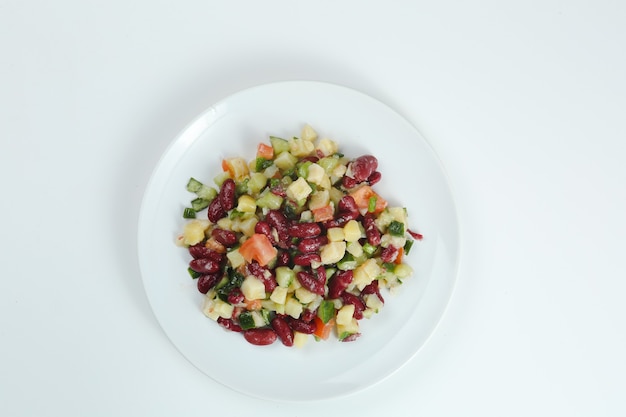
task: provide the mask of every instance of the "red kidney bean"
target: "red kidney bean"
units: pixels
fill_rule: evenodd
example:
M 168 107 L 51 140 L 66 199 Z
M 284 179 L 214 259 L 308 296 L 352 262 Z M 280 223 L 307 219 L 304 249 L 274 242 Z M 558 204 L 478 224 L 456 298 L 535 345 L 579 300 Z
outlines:
M 318 223 L 310 222 L 304 223 L 296 223 L 291 225 L 288 230 L 289 236 L 300 238 L 310 238 L 319 236 L 321 233 L 321 228 Z
M 408 232 L 413 238 L 417 240 L 421 240 L 423 239 L 423 235 L 419 233 L 412 231 L 409 228 Z
M 299 242 L 297 247 L 300 252 L 305 253 L 310 253 L 318 251 L 322 246 L 328 243 L 328 238 L 322 235 L 317 237 L 309 238 L 304 238 Z
M 295 265 L 304 266 L 310 266 L 312 262 L 321 262 L 321 257 L 319 254 L 315 253 L 307 253 L 303 254 L 298 254 L 293 257 L 293 261 Z
M 272 329 L 259 328 L 256 328 L 243 331 L 243 335 L 246 340 L 251 344 L 261 346 L 265 345 L 269 345 L 275 342 L 277 338 L 277 333 Z
M 242 332 L 242 328 L 237 324 L 230 319 L 226 319 L 222 317 L 218 317 L 217 322 L 223 327 L 228 330 L 236 332 Z
M 342 227 L 349 221 L 355 219 L 359 216 L 359 212 L 352 213 L 350 212 L 344 212 L 338 214 L 335 218 L 325 223 L 326 228 Z
M 384 303 L 384 299 L 380 293 L 379 282 L 378 280 L 374 280 L 369 284 L 361 290 L 361 295 L 376 294 L 380 301 Z
M 375 171 L 367 178 L 367 182 L 368 182 L 370 186 L 372 186 L 380 181 L 382 177 L 382 175 L 379 171 Z
M 354 341 L 360 337 L 361 335 L 361 333 L 354 333 L 341 340 L 343 342 L 350 342 Z
M 353 279 L 353 270 L 347 270 L 345 271 L 339 271 L 334 275 L 330 278 L 328 286 L 329 290 L 328 297 L 332 299 L 339 298 L 341 295 L 352 281 Z
M 379 245 L 381 240 L 381 234 L 377 227 L 375 223 L 375 216 L 371 213 L 367 213 L 363 219 L 363 225 L 365 229 L 365 233 L 369 244 L 375 246 Z
M 243 294 L 240 289 L 241 288 L 233 288 L 229 293 L 227 297 L 227 301 L 231 304 L 238 304 L 243 302 L 245 298 Z
M 317 312 L 309 309 L 305 309 L 302 313 L 300 319 L 305 322 L 307 323 L 312 322 L 315 317 Z
M 325 268 L 323 266 L 319 266 L 318 268 L 314 270 L 314 275 L 317 279 L 317 280 L 323 284 L 327 284 L 326 283 L 327 276 Z
M 353 197 L 349 195 L 345 195 L 340 199 L 338 203 L 337 208 L 339 212 L 358 212 L 358 207 Z
M 278 252 L 277 259 L 277 266 L 289 266 L 291 260 L 290 255 L 287 251 L 281 250 Z
M 265 219 L 271 226 L 275 228 L 278 236 L 278 240 L 276 243 L 276 245 L 284 249 L 289 248 L 290 241 L 288 231 L 289 228 L 287 219 L 281 211 L 275 210 L 270 210 L 267 214 Z
M 362 300 L 359 297 L 345 291 L 341 294 L 341 298 L 345 304 L 354 304 L 355 308 L 353 317 L 358 320 L 363 319 L 363 312 L 366 307 Z
M 369 155 L 364 155 L 357 158 L 351 162 L 350 167 L 351 172 L 354 179 L 359 183 L 367 180 L 370 175 L 375 172 L 378 166 L 378 162 L 375 156 Z
M 296 277 L 302 286 L 306 289 L 315 294 L 324 295 L 325 291 L 325 286 L 319 281 L 315 278 L 313 274 L 305 271 L 300 271 L 296 273 Z
M 212 230 L 211 234 L 213 238 L 226 247 L 231 247 L 235 245 L 238 241 L 236 233 L 230 230 L 226 230 L 218 228 Z
M 211 249 L 206 247 L 202 244 L 197 244 L 188 248 L 190 254 L 194 259 L 207 258 L 212 259 L 217 262 L 221 262 L 223 259 L 223 255 Z
M 290 316 L 286 316 L 286 320 L 290 327 L 295 331 L 302 333 L 309 334 L 313 334 L 316 329 L 315 323 L 311 322 L 306 322 L 300 319 L 295 319 Z
M 399 249 L 393 246 L 394 245 L 389 245 L 389 246 L 383 249 L 380 256 L 381 256 L 381 261 L 390 263 L 395 261 L 399 253 Z
M 236 185 L 234 180 L 229 178 L 223 182 L 218 195 L 219 200 L 222 207 L 226 212 L 234 208 L 236 204 Z
M 205 294 L 218 283 L 221 278 L 221 274 L 217 273 L 213 274 L 205 274 L 198 277 L 197 282 L 197 288 L 200 293 Z
M 293 346 L 293 342 L 294 336 L 293 331 L 286 321 L 283 317 L 275 316 L 271 321 L 271 325 L 273 329 L 276 333 L 278 337 L 285 346 Z
M 342 179 L 342 185 L 347 189 L 349 189 L 354 187 L 357 185 L 357 181 L 355 179 L 348 176 L 344 176 Z
M 310 162 L 315 163 L 319 161 L 319 158 L 316 156 L 311 155 L 306 157 L 305 157 L 300 160 L 300 162 L 305 162 L 309 161 Z
M 208 219 L 213 223 L 217 223 L 221 218 L 225 217 L 226 213 L 222 206 L 218 197 L 215 197 L 211 202 L 208 207 L 207 214 Z
M 255 226 L 255 233 L 257 233 L 265 235 L 268 239 L 272 245 L 276 245 L 276 240 L 272 232 L 272 226 L 270 226 L 270 224 L 265 221 L 258 221 Z
M 189 265 L 192 270 L 202 274 L 214 274 L 220 270 L 220 263 L 212 259 L 208 258 L 200 258 L 198 259 L 194 259 L 190 261 Z
M 266 292 L 271 292 L 277 287 L 277 282 L 273 271 L 260 265 L 257 261 L 253 261 L 246 266 L 248 272 L 263 282 Z

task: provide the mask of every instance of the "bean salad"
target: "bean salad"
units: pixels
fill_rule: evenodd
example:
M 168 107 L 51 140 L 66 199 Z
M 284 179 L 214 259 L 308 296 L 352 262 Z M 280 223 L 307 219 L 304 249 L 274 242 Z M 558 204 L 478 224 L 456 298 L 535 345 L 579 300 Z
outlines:
M 373 188 L 381 179 L 376 156 L 366 155 L 351 158 L 341 153 L 336 141 L 320 137 L 311 126 L 305 124 L 299 136 L 288 139 L 270 136 L 269 141 L 259 143 L 253 160 L 237 157 L 223 159 L 220 172 L 210 184 L 190 177 L 186 188 L 194 197 L 183 212 L 185 223 L 176 243 L 188 251 L 190 257 L 188 272 L 197 283 L 198 291 L 204 295 L 203 313 L 227 330 L 242 334 L 245 340 L 254 345 L 270 345 L 278 340 L 285 346 L 303 346 L 308 339 L 327 340 L 333 334 L 341 342 L 355 341 L 360 335 L 359 321 L 380 312 L 385 302 L 381 290 L 393 290 L 413 274 L 413 269 L 403 261 L 415 242 L 422 239 L 422 235 L 408 228 L 408 211 L 403 207 L 393 207 Z

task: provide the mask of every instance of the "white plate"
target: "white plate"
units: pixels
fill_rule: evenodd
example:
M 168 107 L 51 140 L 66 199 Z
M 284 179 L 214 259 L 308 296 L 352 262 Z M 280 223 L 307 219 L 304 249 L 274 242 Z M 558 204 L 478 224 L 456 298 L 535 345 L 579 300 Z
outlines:
M 145 289 L 155 316 L 171 341 L 188 360 L 213 379 L 237 391 L 260 398 L 288 401 L 309 401 L 345 395 L 364 389 L 391 375 L 419 351 L 438 323 L 449 301 L 456 277 L 459 247 L 457 218 L 453 200 L 442 166 L 430 147 L 413 126 L 386 105 L 364 94 L 344 87 L 318 82 L 294 81 L 262 85 L 239 92 L 212 106 L 181 132 L 161 158 L 146 189 L 139 218 L 138 253 Z M 303 348 L 287 348 L 278 342 L 270 346 L 259 347 L 248 344 L 240 334 L 225 331 L 201 313 L 202 297 L 187 272 L 189 255 L 173 243 L 183 226 L 182 212 L 192 196 L 184 189 L 190 176 L 209 182 L 220 170 L 221 158 L 231 156 L 254 158 L 257 144 L 272 135 L 287 137 L 298 135 L 305 122 L 312 125 L 320 135 L 337 141 L 345 155 L 355 157 L 368 152 L 378 157 L 383 180 L 374 187 L 393 205 L 402 205 L 408 208 L 410 227 L 424 235 L 424 240 L 415 243 L 407 261 L 416 271 L 394 295 L 387 294 L 385 307 L 370 319 L 361 320 L 362 336 L 354 342 L 343 343 L 331 338 L 324 342 L 309 341 Z

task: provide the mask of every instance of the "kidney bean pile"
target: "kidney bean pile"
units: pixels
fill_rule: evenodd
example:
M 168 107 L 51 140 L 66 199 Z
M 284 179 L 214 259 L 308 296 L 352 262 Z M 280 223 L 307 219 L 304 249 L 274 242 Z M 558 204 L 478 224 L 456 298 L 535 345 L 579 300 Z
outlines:
M 359 321 L 379 312 L 385 303 L 381 289 L 393 290 L 412 274 L 412 268 L 403 261 L 414 243 L 423 237 L 408 228 L 407 211 L 404 207 L 393 207 L 372 187 L 381 180 L 377 158 L 370 154 L 350 159 L 340 153 L 337 143 L 325 138 L 319 139 L 314 129 L 306 125 L 299 136 L 288 140 L 271 136 L 269 142 L 258 144 L 256 157 L 249 161 L 239 157 L 222 160 L 222 171 L 213 180 L 216 186 L 210 186 L 191 177 L 186 189 L 196 194 L 190 206 L 183 211 L 186 222 L 177 242 L 191 255 L 187 271 L 197 283 L 198 290 L 205 295 L 203 313 L 229 331 L 241 333 L 246 341 L 254 345 L 269 345 L 278 340 L 285 346 L 302 346 L 312 334 L 316 340 L 327 340 L 332 333 L 342 342 L 354 341 L 360 336 Z

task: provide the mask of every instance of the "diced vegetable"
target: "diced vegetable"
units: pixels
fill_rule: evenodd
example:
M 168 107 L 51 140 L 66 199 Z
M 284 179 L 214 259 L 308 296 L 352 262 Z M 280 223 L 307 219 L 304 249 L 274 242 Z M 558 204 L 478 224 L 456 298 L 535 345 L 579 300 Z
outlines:
M 387 205 L 387 201 L 377 194 L 369 185 L 363 185 L 358 188 L 349 194 L 354 198 L 358 208 L 365 211 L 368 211 L 370 202 L 370 198 L 375 198 L 375 205 L 373 213 L 379 213 L 384 210 Z
M 277 256 L 277 250 L 265 235 L 256 233 L 244 242 L 239 249 L 240 253 L 248 263 L 255 259 L 261 266 L 265 266 Z
M 266 295 L 265 292 L 265 286 L 263 282 L 257 278 L 251 275 L 246 277 L 241 285 L 241 290 L 244 296 L 247 300 L 251 300 L 264 299 Z
M 274 148 L 271 146 L 264 143 L 259 143 L 258 147 L 257 148 L 257 158 L 262 158 L 266 160 L 270 160 L 273 159 L 274 155 Z

